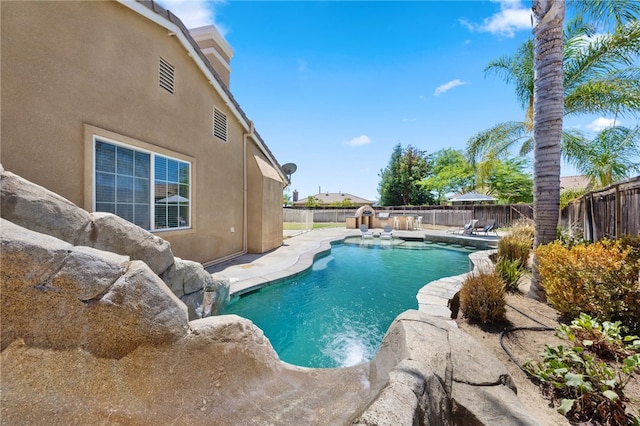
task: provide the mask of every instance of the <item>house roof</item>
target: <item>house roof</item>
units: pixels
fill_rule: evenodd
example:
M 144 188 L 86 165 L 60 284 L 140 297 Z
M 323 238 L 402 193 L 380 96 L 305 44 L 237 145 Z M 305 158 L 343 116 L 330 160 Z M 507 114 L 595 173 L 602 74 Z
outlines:
M 571 190 L 578 189 L 576 190 L 590 189 L 592 185 L 591 184 L 591 180 L 588 176 L 580 175 L 575 176 L 566 176 L 560 178 L 560 190 Z
M 356 204 L 371 204 L 374 202 L 348 193 L 341 192 L 337 193 L 324 192 L 326 193 L 319 193 L 311 196 L 316 199 L 323 204 L 331 205 L 331 204 L 343 202 L 346 199 L 350 199 L 351 203 Z M 294 201 L 294 205 L 304 205 L 307 201 L 308 197 L 304 197 L 295 202 Z
M 451 202 L 475 202 L 492 201 L 496 201 L 496 199 L 492 197 L 482 194 L 475 192 L 471 192 L 454 197 L 449 200 Z
M 206 57 L 189 31 L 178 17 L 152 0 L 118 0 L 120 3 L 168 30 L 168 34 L 177 38 L 214 88 L 248 134 L 256 143 L 259 148 L 274 166 L 280 175 L 283 182 L 289 183 L 289 179 L 283 171 L 281 166 L 254 127 L 252 122 L 247 116 L 233 96 L 220 76 Z

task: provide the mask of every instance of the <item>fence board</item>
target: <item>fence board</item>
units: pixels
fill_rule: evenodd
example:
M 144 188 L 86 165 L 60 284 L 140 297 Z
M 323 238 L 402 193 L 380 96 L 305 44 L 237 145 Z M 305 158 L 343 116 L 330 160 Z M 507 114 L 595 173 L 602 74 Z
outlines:
M 461 226 L 473 219 L 485 220 L 494 219 L 498 227 L 507 227 L 520 218 L 533 218 L 533 208 L 531 204 L 512 204 L 510 205 L 473 205 L 451 206 L 374 206 L 375 212 L 388 212 L 392 214 L 408 214 L 421 216 L 423 225 L 444 226 L 450 227 Z M 313 223 L 346 222 L 346 217 L 355 215 L 357 208 L 328 208 L 324 207 L 317 209 L 305 209 L 303 210 L 313 212 Z M 295 222 L 296 212 L 303 209 L 294 208 L 284 208 L 284 222 Z
M 625 235 L 640 235 L 640 176 L 613 184 L 586 194 L 579 199 L 572 201 L 561 211 L 560 226 L 582 233 L 584 239 L 594 241 L 606 238 L 612 239 Z

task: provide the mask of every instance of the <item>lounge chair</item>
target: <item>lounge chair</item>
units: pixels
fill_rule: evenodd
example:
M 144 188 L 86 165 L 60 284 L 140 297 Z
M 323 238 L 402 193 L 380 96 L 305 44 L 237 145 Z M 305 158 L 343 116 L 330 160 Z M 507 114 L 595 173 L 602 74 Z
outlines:
M 470 222 L 459 228 L 458 228 L 447 230 L 447 233 L 462 234 L 470 234 L 472 230 L 475 226 L 478 221 L 474 219 L 470 221 Z
M 472 219 L 469 223 L 465 225 L 462 231 L 463 236 L 464 235 L 471 235 L 473 234 L 477 224 L 480 221 L 476 219 Z
M 363 224 L 360 226 L 361 235 L 363 239 L 366 238 L 373 238 L 374 236 L 373 232 L 369 230 L 367 225 Z
M 390 225 L 385 225 L 382 232 L 381 231 L 380 238 L 383 239 L 392 239 L 393 229 Z
M 471 235 L 474 235 L 483 230 L 487 222 L 483 219 L 478 219 L 480 220 L 476 220 L 474 224 L 472 225 L 467 233 Z
M 485 222 L 483 229 L 485 236 L 490 232 L 492 232 L 498 235 L 496 229 L 495 219 L 490 219 Z

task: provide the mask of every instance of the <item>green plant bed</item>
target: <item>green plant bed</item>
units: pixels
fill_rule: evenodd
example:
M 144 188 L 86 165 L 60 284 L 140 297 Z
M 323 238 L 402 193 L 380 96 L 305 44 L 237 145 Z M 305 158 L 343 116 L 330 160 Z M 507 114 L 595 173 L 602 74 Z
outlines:
M 562 345 L 554 347 L 546 346 L 541 355 L 542 362 L 528 361 L 523 367 L 538 382 L 545 394 L 549 395 L 553 401 L 558 403 L 558 411 L 572 421 L 581 423 L 615 425 L 640 425 L 639 414 L 626 412 L 626 404 L 630 402 L 623 392 L 633 376 L 638 373 L 640 365 L 640 339 L 636 336 L 621 336 L 621 322 L 606 322 L 600 323 L 586 314 L 582 314 L 570 324 L 557 327 L 557 336 L 569 341 L 570 345 L 566 346 Z

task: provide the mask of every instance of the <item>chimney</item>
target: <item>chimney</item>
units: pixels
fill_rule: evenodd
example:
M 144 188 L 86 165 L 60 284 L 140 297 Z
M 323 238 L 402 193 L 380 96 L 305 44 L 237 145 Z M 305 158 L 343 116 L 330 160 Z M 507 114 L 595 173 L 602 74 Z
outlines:
M 299 195 L 297 189 L 293 191 L 293 202 L 297 202 L 298 201 L 298 197 Z
M 190 29 L 189 32 L 198 45 L 200 49 L 219 76 L 228 89 L 230 82 L 230 72 L 231 74 L 230 62 L 234 53 L 230 45 L 218 31 L 214 25 L 207 26 Z

